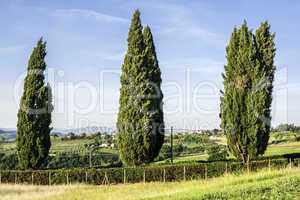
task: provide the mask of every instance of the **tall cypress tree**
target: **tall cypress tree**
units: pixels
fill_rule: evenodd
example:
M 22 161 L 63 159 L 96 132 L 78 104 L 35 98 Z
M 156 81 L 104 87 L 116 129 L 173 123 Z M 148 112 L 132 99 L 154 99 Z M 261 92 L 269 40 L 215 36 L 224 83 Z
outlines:
M 269 36 L 264 35 L 269 38 L 259 39 L 253 35 L 245 22 L 239 29 L 235 28 L 233 32 L 229 43 L 226 50 L 227 54 L 227 62 L 223 76 L 224 80 L 224 92 L 221 98 L 221 111 L 222 127 L 227 137 L 228 146 L 233 155 L 240 159 L 245 163 L 263 153 L 266 149 L 269 137 L 270 121 L 270 112 L 273 77 L 274 77 L 274 69 L 273 62 L 275 50 L 274 47 L 273 36 L 269 31 Z M 260 28 L 256 34 L 259 34 L 263 28 Z M 273 54 L 267 54 L 261 52 L 270 52 Z M 268 65 L 264 60 L 268 59 Z
M 254 83 L 255 87 L 255 98 L 253 98 L 253 103 L 256 117 L 258 118 L 257 133 L 257 154 L 263 154 L 266 150 L 269 138 L 269 134 L 271 126 L 271 113 L 272 95 L 274 76 L 275 71 L 274 60 L 276 51 L 275 44 L 275 34 L 270 31 L 271 28 L 269 23 L 267 21 L 262 23 L 256 31 L 255 36 L 255 42 L 257 61 L 256 71 L 255 72 L 256 82 Z
M 224 95 L 222 101 L 221 115 L 222 119 L 222 127 L 227 137 L 228 146 L 231 152 L 237 157 L 242 159 L 245 163 L 249 155 L 247 146 L 250 142 L 250 138 L 247 132 L 248 116 L 248 110 L 247 103 L 249 94 L 250 84 L 249 73 L 253 64 L 252 63 L 254 56 L 252 45 L 252 35 L 245 22 L 240 29 L 234 29 L 227 50 L 227 64 L 225 67 L 225 74 L 223 75 L 224 81 Z
M 152 33 L 150 27 L 146 26 L 144 29 L 143 33 L 145 48 L 144 52 L 146 57 L 146 77 L 145 81 L 150 84 L 145 86 L 147 97 L 147 108 L 148 128 L 149 126 L 148 134 L 149 139 L 151 142 L 150 149 L 148 150 L 150 155 L 148 160 L 152 160 L 158 155 L 164 141 L 164 127 L 163 104 L 163 94 L 161 88 L 161 84 L 162 80 L 161 77 L 161 73 L 158 62 L 155 47 Z
M 37 42 L 37 46 L 34 48 L 29 60 L 28 65 L 27 75 L 24 82 L 24 89 L 20 104 L 18 115 L 17 132 L 17 148 L 20 168 L 25 169 L 38 169 L 46 158 L 47 158 L 51 144 L 50 139 L 50 134 L 51 128 L 49 127 L 51 123 L 51 114 L 53 110 L 52 101 L 52 92 L 49 84 L 45 84 L 44 79 L 45 79 L 44 72 L 46 68 L 45 58 L 46 54 L 46 43 L 41 39 Z
M 160 74 L 151 32 L 149 28 L 145 31 L 146 39 L 144 39 L 143 30 L 140 19 L 140 13 L 137 9 L 133 16 L 128 36 L 128 47 L 122 67 L 120 97 L 120 104 L 117 123 L 118 135 L 118 145 L 122 161 L 128 165 L 133 165 L 133 166 L 151 162 L 158 154 L 163 142 L 163 131 L 160 131 L 163 123 L 162 110 L 161 104 L 162 100 L 162 93 L 160 87 L 161 81 Z

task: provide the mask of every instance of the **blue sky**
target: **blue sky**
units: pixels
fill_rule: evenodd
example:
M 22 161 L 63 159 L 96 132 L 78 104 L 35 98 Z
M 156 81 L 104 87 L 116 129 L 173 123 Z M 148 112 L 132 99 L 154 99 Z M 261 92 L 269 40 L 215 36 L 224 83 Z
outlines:
M 300 91 L 299 70 L 300 40 L 299 34 L 300 2 L 296 0 L 284 1 L 216 1 L 198 1 L 194 0 L 170 1 L 123 1 L 119 0 L 103 1 L 79 1 L 71 0 L 67 1 L 53 0 L 49 1 L 27 0 L 0 0 L 0 106 L 0 127 L 11 128 L 16 127 L 16 117 L 22 85 L 21 81 L 26 69 L 29 55 L 38 38 L 42 36 L 47 40 L 47 62 L 49 70 L 48 77 L 54 91 L 54 97 L 55 109 L 53 117 L 53 126 L 57 128 L 73 128 L 85 126 L 114 126 L 116 119 L 118 104 L 119 78 L 120 69 L 126 49 L 126 42 L 131 15 L 136 8 L 140 9 L 143 24 L 151 27 L 154 37 L 163 80 L 163 89 L 165 96 L 165 115 L 167 126 L 173 125 L 178 128 L 211 128 L 218 127 L 220 122 L 218 117 L 219 107 L 219 91 L 222 87 L 221 73 L 225 62 L 225 48 L 233 27 L 240 25 L 245 18 L 250 26 L 254 31 L 263 20 L 268 20 L 272 26 L 272 31 L 276 32 L 276 45 L 277 49 L 276 64 L 278 69 L 276 75 L 273 107 L 273 125 L 283 122 L 288 122 L 300 124 L 299 106 Z

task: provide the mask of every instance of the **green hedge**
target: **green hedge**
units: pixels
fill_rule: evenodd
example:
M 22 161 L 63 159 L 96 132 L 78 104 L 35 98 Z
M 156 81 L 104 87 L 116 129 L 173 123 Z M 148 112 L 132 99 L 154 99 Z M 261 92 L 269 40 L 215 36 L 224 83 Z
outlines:
M 89 163 L 90 159 L 88 154 L 70 153 L 58 153 L 58 154 L 54 156 L 52 155 L 48 157 L 45 161 L 42 166 L 42 169 L 60 169 L 65 168 L 63 169 L 72 168 L 84 168 L 89 167 Z M 102 153 L 100 154 L 93 154 L 92 157 L 91 162 L 92 166 L 96 167 L 103 166 L 121 166 L 122 164 L 117 154 L 107 153 Z M 0 153 L 0 170 L 7 170 L 11 169 L 16 170 L 18 169 L 18 159 L 17 154 L 15 151 L 14 153 L 6 154 Z
M 148 182 L 161 181 L 159 182 L 168 181 L 177 181 L 201 179 L 220 176 L 227 172 L 230 173 L 240 173 L 245 170 L 245 166 L 238 162 L 212 162 L 208 163 L 198 163 L 183 165 L 154 166 L 148 167 L 124 168 L 91 169 L 82 169 L 56 170 L 26 171 L 22 171 L 8 170 L 0 171 L 1 183 L 33 184 L 38 185 L 70 184 L 79 183 L 98 185 L 107 183 L 105 180 L 112 184 L 127 183 Z M 291 166 L 299 166 L 300 159 L 277 159 L 275 160 L 260 160 L 251 162 L 249 167 L 251 171 L 269 167 L 274 168 L 282 168 Z

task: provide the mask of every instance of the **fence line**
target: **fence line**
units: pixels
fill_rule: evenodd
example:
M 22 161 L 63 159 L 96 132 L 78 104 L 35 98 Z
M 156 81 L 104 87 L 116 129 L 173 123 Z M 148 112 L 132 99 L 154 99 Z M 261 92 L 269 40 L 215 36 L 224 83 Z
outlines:
M 99 185 L 118 184 L 122 184 L 142 182 L 144 183 L 157 181 L 161 182 L 193 180 L 198 179 L 206 179 L 223 175 L 229 173 L 241 172 L 247 170 L 243 164 L 239 162 L 213 162 L 211 163 L 204 163 L 181 165 L 157 166 L 147 167 L 125 168 L 93 169 L 56 170 L 32 171 L 22 171 L 12 170 L 0 171 L 0 183 L 43 185 L 49 185 L 66 184 L 81 183 Z M 251 162 L 249 170 L 254 171 L 265 168 L 270 171 L 273 169 L 288 168 L 299 167 L 299 159 L 291 160 L 293 159 L 270 159 L 268 160 L 263 160 Z

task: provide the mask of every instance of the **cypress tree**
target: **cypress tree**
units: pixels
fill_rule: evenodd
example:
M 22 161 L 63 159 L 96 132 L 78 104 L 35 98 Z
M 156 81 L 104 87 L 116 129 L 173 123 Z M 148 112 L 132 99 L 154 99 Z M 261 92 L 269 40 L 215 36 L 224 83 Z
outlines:
M 269 32 L 269 28 L 262 28 L 258 29 L 256 35 L 265 35 L 258 38 L 252 34 L 245 22 L 239 29 L 235 28 L 231 36 L 231 38 L 226 50 L 227 54 L 227 63 L 224 68 L 226 72 L 223 74 L 224 84 L 224 90 L 221 100 L 221 118 L 222 122 L 221 126 L 226 134 L 228 146 L 233 155 L 246 163 L 264 153 L 268 144 L 270 125 L 270 113 L 272 86 L 274 75 L 274 70 L 273 61 L 275 53 L 273 35 Z M 260 32 L 268 32 L 263 34 Z M 272 52 L 271 54 L 264 52 Z
M 45 43 L 42 38 L 37 42 L 37 46 L 33 50 L 28 63 L 27 75 L 24 82 L 24 88 L 23 95 L 21 99 L 20 106 L 18 113 L 17 134 L 17 147 L 19 164 L 22 169 L 37 169 L 42 165 L 43 161 L 47 158 L 51 144 L 50 137 L 51 112 L 53 111 L 52 100 L 52 92 L 49 84 L 45 84 L 44 79 L 45 79 L 44 72 L 46 68 L 45 58 L 46 54 L 46 41 Z
M 162 100 L 162 94 L 160 88 L 161 81 L 160 74 L 151 32 L 149 28 L 146 29 L 144 33 L 147 37 L 144 39 L 143 30 L 140 19 L 140 13 L 137 9 L 133 16 L 128 36 L 128 47 L 122 67 L 120 97 L 120 104 L 117 123 L 118 135 L 117 135 L 120 154 L 122 160 L 125 164 L 134 166 L 151 162 L 158 154 L 163 142 L 163 133 L 160 128 L 163 127 L 163 116 L 161 104 Z
M 263 154 L 267 147 L 271 125 L 271 113 L 272 95 L 274 76 L 275 71 L 274 60 L 276 51 L 275 44 L 275 34 L 270 31 L 271 27 L 267 21 L 262 23 L 256 31 L 255 36 L 255 45 L 256 49 L 257 63 L 255 75 L 256 76 L 255 89 L 255 98 L 253 98 L 253 103 L 256 116 L 259 120 L 258 119 L 257 132 L 257 154 Z
M 147 96 L 147 113 L 149 132 L 149 140 L 152 141 L 150 147 L 151 149 L 148 150 L 150 155 L 150 161 L 154 159 L 158 155 L 164 141 L 164 127 L 163 104 L 163 94 L 161 88 L 161 73 L 158 62 L 155 47 L 152 33 L 150 27 L 146 26 L 143 33 L 145 47 L 146 65 L 146 82 L 150 83 L 145 87 Z

